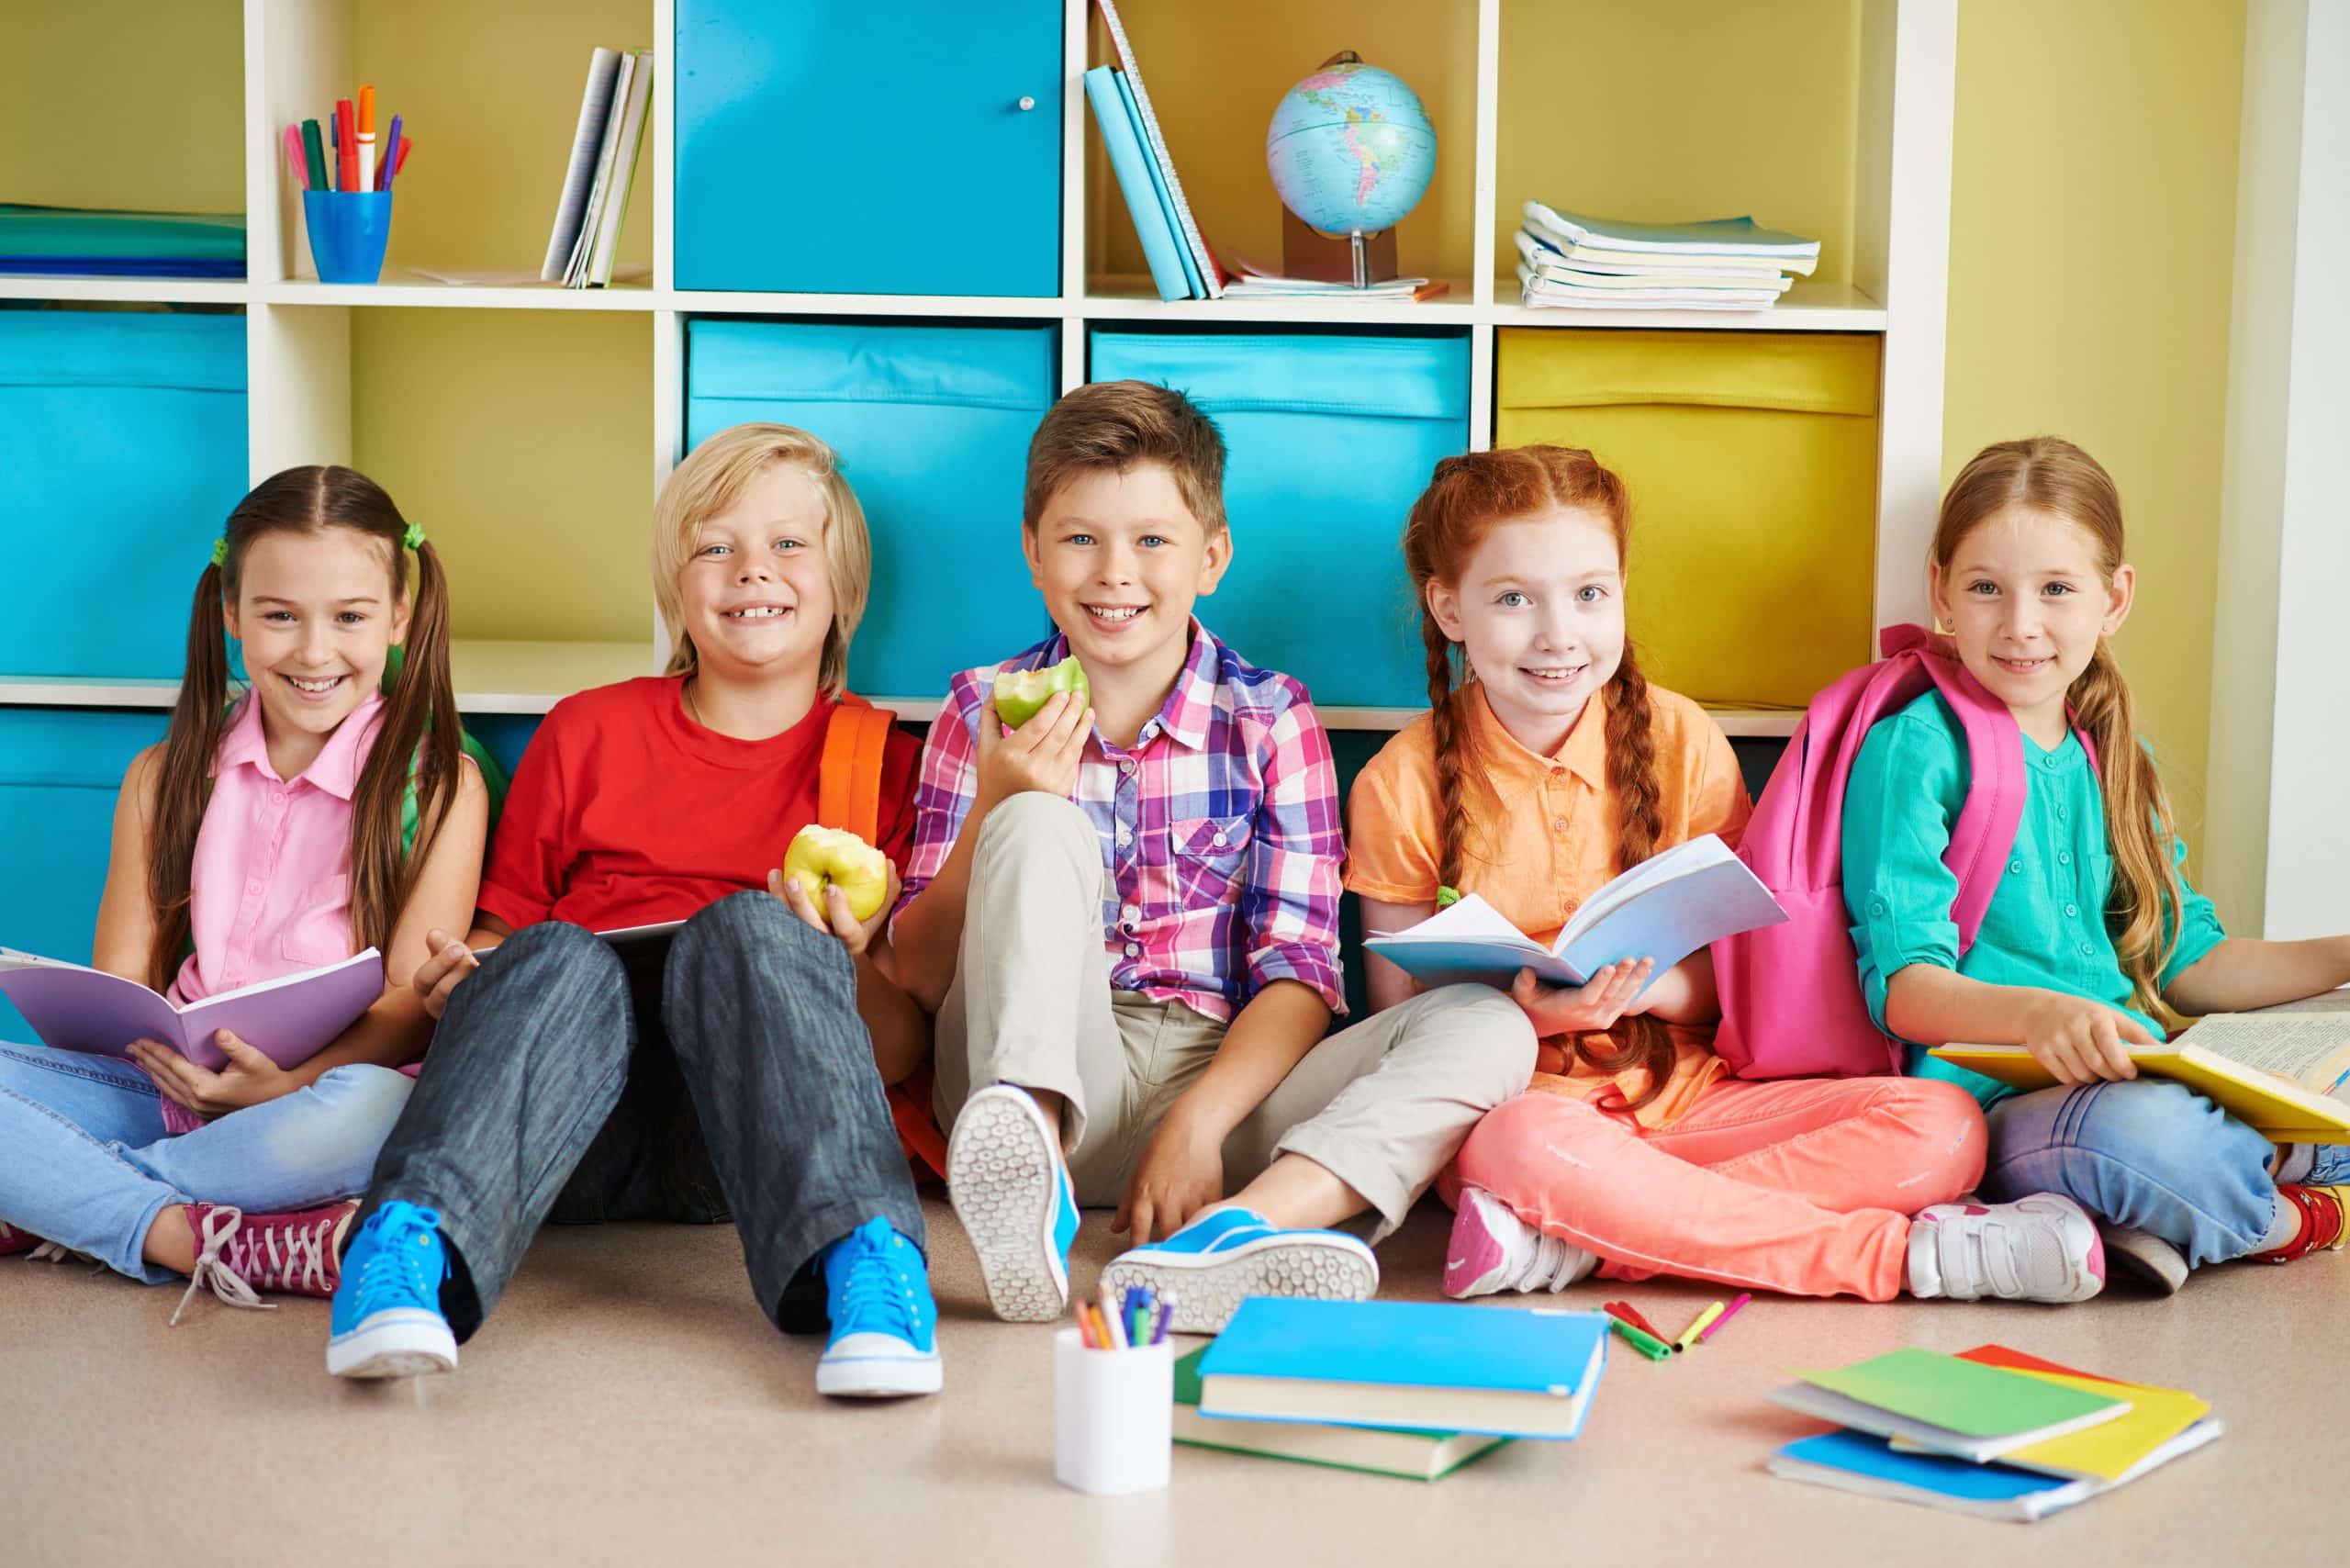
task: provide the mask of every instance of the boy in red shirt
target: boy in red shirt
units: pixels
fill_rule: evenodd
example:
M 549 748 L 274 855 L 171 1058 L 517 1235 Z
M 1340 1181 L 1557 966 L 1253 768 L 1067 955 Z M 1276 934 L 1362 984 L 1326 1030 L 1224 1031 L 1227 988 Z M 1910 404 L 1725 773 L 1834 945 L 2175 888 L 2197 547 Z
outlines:
M 847 651 L 867 596 L 871 554 L 862 511 L 823 442 L 781 425 L 743 425 L 712 437 L 676 470 L 655 504 L 655 596 L 676 643 L 668 673 L 582 692 L 555 705 L 521 759 L 481 884 L 475 932 L 461 945 L 439 933 L 415 983 L 441 1022 L 428 1071 L 383 1150 L 343 1260 L 328 1353 L 331 1373 L 369 1378 L 454 1369 L 457 1349 L 486 1319 L 540 1223 L 652 1218 L 737 1225 L 758 1303 L 786 1332 L 832 1330 L 816 1374 L 820 1393 L 842 1395 L 921 1394 L 941 1387 L 920 1209 L 884 1097 L 929 1047 L 926 1017 L 892 979 L 882 913 L 860 924 L 835 886 L 822 910 L 776 869 L 796 832 L 815 819 L 825 734 L 842 707 Z M 890 730 L 881 763 L 878 847 L 897 868 L 911 849 L 916 743 Z M 673 936 L 607 944 L 591 933 L 682 922 Z

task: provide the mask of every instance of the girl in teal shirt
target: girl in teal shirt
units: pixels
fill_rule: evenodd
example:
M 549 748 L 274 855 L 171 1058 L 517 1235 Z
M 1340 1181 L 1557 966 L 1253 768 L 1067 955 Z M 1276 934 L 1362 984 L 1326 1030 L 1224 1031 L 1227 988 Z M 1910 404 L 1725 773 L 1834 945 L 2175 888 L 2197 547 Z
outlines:
M 1878 1025 L 1908 1043 L 1911 1071 L 1959 1081 L 1986 1105 L 1991 1135 L 1983 1193 L 2000 1200 L 2044 1191 L 2072 1197 L 2098 1219 L 2108 1250 L 2165 1290 L 2176 1289 L 2191 1265 L 2245 1255 L 2279 1262 L 2344 1244 L 2350 1145 L 2277 1147 L 2177 1081 L 2136 1079 L 2127 1047 L 2155 1042 L 2177 1017 L 2269 1006 L 2350 984 L 2350 935 L 2289 943 L 2231 938 L 2180 870 L 2186 855 L 2152 759 L 2138 743 L 2132 698 L 2107 644 L 2127 617 L 2133 592 L 2116 487 L 2097 461 L 2067 441 L 2044 437 L 1986 447 L 1961 473 L 1943 501 L 1931 551 L 1929 589 L 1966 670 L 2011 711 L 2023 737 L 2029 793 L 2014 846 L 1975 943 L 1962 958 L 1951 913 L 1958 884 L 1942 859 L 1970 783 L 1964 730 L 1940 693 L 1930 693 L 1872 729 L 1849 776 L 1843 821 L 1844 887 L 1867 1004 Z M 2021 1045 L 2053 1072 L 2059 1087 L 2024 1094 L 1926 1056 L 1925 1047 L 1955 1040 Z

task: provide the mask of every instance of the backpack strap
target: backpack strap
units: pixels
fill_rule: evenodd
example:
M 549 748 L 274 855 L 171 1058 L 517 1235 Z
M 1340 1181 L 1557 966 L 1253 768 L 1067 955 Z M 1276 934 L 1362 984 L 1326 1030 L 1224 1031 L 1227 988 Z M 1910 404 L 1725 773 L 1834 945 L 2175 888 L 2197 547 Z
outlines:
M 878 841 L 882 767 L 895 716 L 845 692 L 829 720 L 819 767 L 818 819 L 821 825 L 853 832 L 870 845 Z M 890 1087 L 886 1099 L 903 1151 L 917 1167 L 943 1179 L 946 1161 L 946 1142 L 930 1110 L 934 1075 L 927 1057 L 906 1081 Z
M 1991 695 L 1954 657 L 1920 648 L 1916 655 L 1964 728 L 1970 771 L 1966 800 L 1953 825 L 1944 861 L 1959 883 L 1952 912 L 1961 954 L 1971 948 L 1998 886 L 2020 823 L 2029 788 L 2020 730 L 2005 704 Z

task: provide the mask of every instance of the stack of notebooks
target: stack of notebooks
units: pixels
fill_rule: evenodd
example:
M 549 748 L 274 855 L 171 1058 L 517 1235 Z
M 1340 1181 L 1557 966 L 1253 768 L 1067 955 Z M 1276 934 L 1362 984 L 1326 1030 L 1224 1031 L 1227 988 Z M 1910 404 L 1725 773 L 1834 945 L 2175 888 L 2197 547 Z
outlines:
M 1111 163 L 1134 219 L 1151 278 L 1162 300 L 1223 297 L 1225 275 L 1192 216 L 1113 0 L 1096 0 L 1123 69 L 1101 65 L 1086 72 L 1082 81 Z
M 608 286 L 646 122 L 654 63 L 649 50 L 626 53 L 600 48 L 594 50 L 577 124 L 541 278 L 571 288 Z
M 0 204 L 0 274 L 62 274 L 88 276 L 242 279 L 246 274 L 244 215 L 241 214 L 173 214 Z
M 1336 1302 L 1254 1297 L 1245 1301 L 1219 1338 L 1177 1362 L 1173 1434 L 1178 1443 L 1427 1480 L 1437 1479 L 1516 1438 L 1569 1439 L 1580 1433 L 1606 1361 L 1607 1318 L 1596 1313 L 1385 1302 Z
M 1793 1442 L 1771 1457 L 1771 1473 L 1785 1478 L 1994 1518 L 2032 1521 L 2121 1486 L 2217 1439 L 2223 1429 L 2206 1401 L 2182 1390 L 2112 1381 L 1992 1344 L 1953 1356 L 1915 1349 L 1893 1351 L 1848 1367 L 1800 1372 L 1801 1381 L 1774 1394 L 1776 1404 L 1843 1425 L 1842 1429 Z
M 1809 275 L 1818 264 L 1818 241 L 1763 228 L 1749 218 L 1664 225 L 1623 222 L 1565 212 L 1528 200 L 1515 239 L 1520 260 L 1516 273 L 1527 306 L 1585 309 L 1691 309 L 1747 311 L 1770 308 L 1797 276 Z

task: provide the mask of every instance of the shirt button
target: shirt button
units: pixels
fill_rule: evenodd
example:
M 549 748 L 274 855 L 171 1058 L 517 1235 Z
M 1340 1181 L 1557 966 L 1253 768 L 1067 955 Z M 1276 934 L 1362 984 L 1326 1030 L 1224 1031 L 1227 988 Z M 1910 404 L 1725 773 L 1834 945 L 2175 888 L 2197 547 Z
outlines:
M 1125 945 L 1124 953 L 1129 958 L 1138 957 L 1141 951 L 1139 945 L 1132 941 Z
M 249 895 L 258 896 L 265 891 L 265 885 L 258 879 L 249 881 L 247 890 Z
M 1872 899 L 1869 906 L 1871 913 L 1881 917 L 1888 913 L 1887 905 L 1883 899 Z
M 2060 865 L 2069 865 L 2072 859 L 2069 851 L 2060 851 L 2058 857 Z
M 1130 925 L 1139 918 L 1139 907 L 1132 903 L 1125 903 L 1121 910 L 1121 919 Z
M 1563 834 L 1568 830 L 1569 824 L 1568 821 L 1565 817 L 1555 818 L 1552 824 L 1554 831 Z
M 2011 875 L 2020 875 L 2023 869 L 2020 860 L 2017 860 L 2010 863 L 2009 870 Z
M 2065 819 L 2067 815 L 2067 808 L 2061 803 L 2055 806 L 2055 815 L 2061 821 Z
M 1213 834 L 1213 841 L 1215 846 L 1222 846 L 1227 845 L 1227 835 L 1225 832 L 1219 831 Z
M 1116 843 L 1122 847 L 1130 845 L 1133 836 L 1131 829 L 1125 823 L 1120 823 L 1116 828 L 1115 835 Z
M 2093 957 L 2095 949 L 2092 944 L 2085 942 L 2080 945 L 2079 950 L 2084 957 Z
M 286 802 L 286 796 L 283 790 L 273 791 L 269 801 L 273 806 L 283 807 Z
M 1120 758 L 1118 766 L 1121 772 L 1130 776 L 1136 771 L 1136 764 L 1132 757 Z
M 2068 903 L 2063 907 L 2066 918 L 2077 918 L 2079 913 L 2076 904 Z

